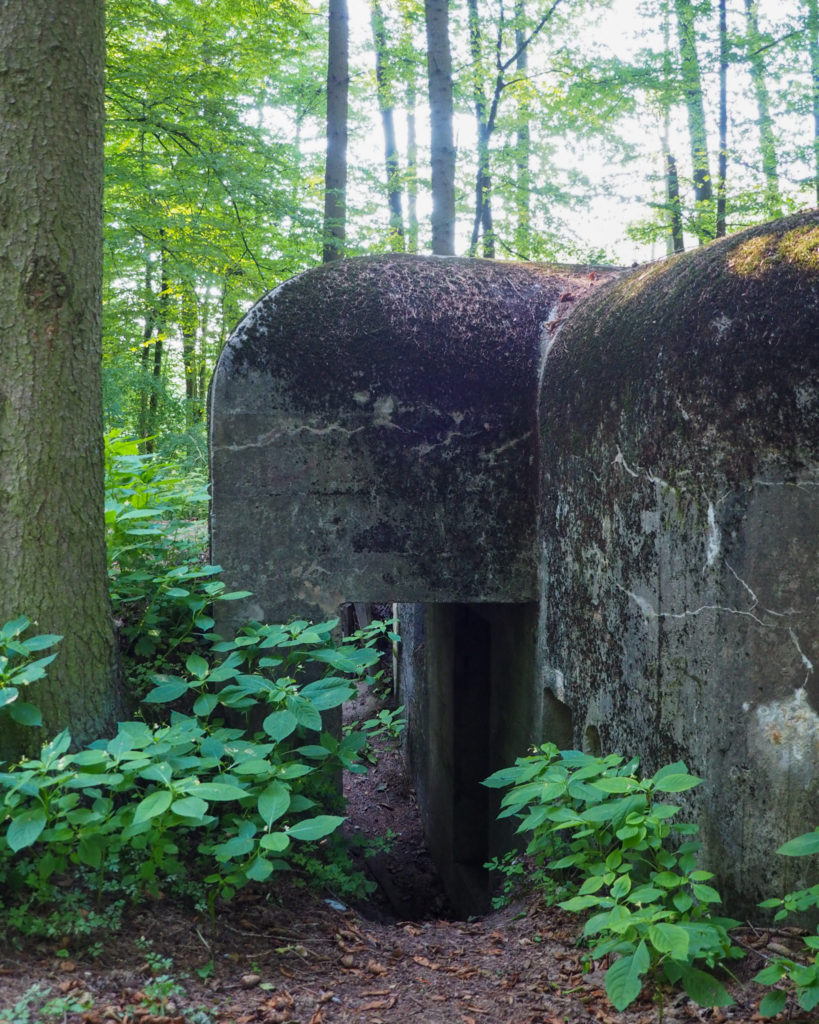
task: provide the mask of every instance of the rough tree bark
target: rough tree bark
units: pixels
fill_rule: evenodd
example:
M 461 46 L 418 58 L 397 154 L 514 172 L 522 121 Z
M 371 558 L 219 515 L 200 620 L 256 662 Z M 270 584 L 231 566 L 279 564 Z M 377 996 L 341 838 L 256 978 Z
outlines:
M 107 584 L 103 505 L 101 318 L 104 20 L 104 0 L 3 0 L 0 40 L 0 317 L 4 368 L 0 378 L 0 564 L 3 568 L 0 622 L 24 613 L 34 620 L 38 631 L 62 634 L 64 638 L 47 679 L 32 685 L 27 698 L 41 707 L 46 734 L 69 725 L 76 742 L 85 742 L 112 729 L 122 709 L 115 638 Z M 30 750 L 39 736 L 10 728 L 0 724 L 0 758 Z
M 454 107 L 451 55 L 450 49 L 448 0 L 425 0 L 425 16 L 427 40 L 427 57 L 431 136 L 430 142 L 432 207 L 432 253 L 439 255 L 455 255 L 455 170 L 456 154 L 453 129 Z
M 348 55 L 349 21 L 346 0 L 330 0 L 329 11 L 328 67 L 327 80 L 327 148 L 326 152 L 323 261 L 328 262 L 343 255 L 346 235 L 347 137 L 348 95 Z

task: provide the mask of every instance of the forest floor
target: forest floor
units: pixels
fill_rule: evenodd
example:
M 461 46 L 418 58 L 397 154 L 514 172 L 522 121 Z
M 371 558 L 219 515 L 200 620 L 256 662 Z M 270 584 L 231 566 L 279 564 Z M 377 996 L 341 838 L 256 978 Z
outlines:
M 377 764 L 365 775 L 350 775 L 345 784 L 350 828 L 370 836 L 394 834 L 393 846 L 369 859 L 368 869 L 381 887 L 365 907 L 348 907 L 328 893 L 313 895 L 287 881 L 241 893 L 232 904 L 219 910 L 213 926 L 208 916 L 158 901 L 133 909 L 119 934 L 106 939 L 93 958 L 67 952 L 61 940 L 23 950 L 0 946 L 0 1024 L 380 1024 L 656 1024 L 659 1012 L 648 991 L 624 1013 L 615 1011 L 605 996 L 602 969 L 584 970 L 578 918 L 545 906 L 534 894 L 476 920 L 455 920 L 426 850 L 417 807 L 398 741 L 380 738 Z M 679 991 L 665 992 L 664 1024 L 747 1024 L 761 1020 L 756 1011 L 763 989 L 747 981 L 772 956 L 786 949 L 788 933 L 758 932 L 750 927 L 739 936 L 749 952 L 729 987 L 736 1005 L 722 1009 L 698 1007 Z M 370 696 L 365 693 L 353 713 L 366 718 Z M 810 1019 L 796 1012 L 791 1023 Z

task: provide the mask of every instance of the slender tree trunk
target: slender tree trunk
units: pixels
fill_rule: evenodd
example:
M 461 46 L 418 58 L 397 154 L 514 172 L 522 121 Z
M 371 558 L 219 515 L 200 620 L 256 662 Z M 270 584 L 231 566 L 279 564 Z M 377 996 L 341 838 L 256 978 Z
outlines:
M 197 420 L 196 410 L 197 398 L 197 383 L 198 377 L 196 356 L 198 317 L 198 307 L 196 293 L 190 280 L 182 283 L 180 298 L 181 303 L 180 316 L 180 325 L 182 340 L 182 351 L 185 382 L 185 418 L 186 426 L 189 430 Z
M 323 261 L 327 262 L 343 256 L 346 235 L 347 137 L 348 100 L 348 48 L 349 24 L 346 0 L 329 0 L 329 26 L 327 92 L 327 150 L 326 154 Z
M 691 0 L 675 0 L 683 86 L 688 118 L 695 201 L 696 206 L 695 225 L 696 234 L 701 244 L 714 238 L 713 192 L 709 161 L 706 123 L 700 66 L 695 43 L 695 14 Z
M 413 40 L 413 26 L 411 18 L 403 11 L 402 18 L 401 51 L 401 67 L 405 91 L 407 146 L 407 166 L 406 175 L 408 252 L 417 253 L 419 249 L 419 228 L 417 208 L 418 185 L 417 170 L 418 156 L 416 126 L 417 84 L 417 65 Z
M 483 231 L 483 255 L 487 258 L 495 258 L 495 248 L 492 227 L 491 196 L 492 184 L 490 170 L 489 134 L 487 101 L 484 91 L 481 68 L 482 56 L 482 40 L 477 0 L 467 0 L 469 27 L 470 50 L 473 68 L 473 99 L 476 121 L 477 145 L 477 163 L 475 197 L 475 210 L 469 252 L 471 256 L 476 255 L 479 237 Z
M 666 169 L 666 193 L 668 206 L 670 213 L 670 248 L 672 253 L 679 253 L 684 251 L 684 242 L 682 216 L 678 174 L 676 161 L 673 155 L 666 149 L 665 155 Z
M 728 45 L 726 0 L 719 0 L 719 37 L 720 45 L 719 68 L 719 142 L 716 215 L 716 237 L 725 237 L 727 228 L 727 129 L 728 125 L 727 106 L 727 75 L 729 59 Z
M 448 0 L 425 0 L 425 11 L 431 135 L 432 249 L 434 254 L 453 255 L 455 251 L 455 172 L 456 154 L 453 128 L 454 108 L 452 72 L 449 33 Z
M 384 137 L 386 173 L 390 231 L 390 248 L 394 251 L 404 251 L 404 233 L 402 199 L 402 189 L 398 151 L 395 132 L 393 91 L 389 74 L 389 57 L 384 16 L 380 0 L 371 0 L 371 18 L 376 60 L 376 84 Z
M 417 173 L 417 147 L 415 101 L 415 82 L 413 78 L 411 92 L 408 88 L 408 104 L 407 115 L 407 187 L 408 209 L 408 252 L 415 253 L 419 252 L 419 225 L 417 207 L 418 186 Z
M 528 259 L 531 251 L 531 205 L 530 201 L 531 185 L 530 162 L 531 158 L 530 107 L 528 97 L 525 91 L 520 94 L 523 98 L 518 100 L 515 162 L 516 166 L 515 206 L 516 214 L 515 251 L 520 258 Z M 524 46 L 525 34 L 524 24 L 525 14 L 525 0 L 515 0 L 515 41 L 517 54 L 516 71 L 518 79 L 525 83 L 528 75 L 528 49 Z
M 818 0 L 807 0 L 807 18 L 806 23 L 811 71 L 812 87 L 812 108 L 814 129 L 813 134 L 814 166 L 814 181 L 816 202 L 819 206 L 819 4 Z
M 156 449 L 155 437 L 158 430 L 159 420 L 159 402 L 162 389 L 162 378 L 164 342 L 170 320 L 170 308 L 171 288 L 168 276 L 166 252 L 163 248 L 160 252 L 160 291 L 157 299 L 156 332 L 150 363 L 150 379 L 148 383 L 148 411 L 144 444 L 146 453 L 153 453 Z M 160 236 L 164 236 L 164 230 L 160 228 Z
M 148 384 L 150 369 L 150 345 L 155 325 L 156 315 L 155 298 L 153 292 L 153 265 L 151 261 L 150 254 L 146 254 L 144 285 L 144 322 L 140 360 L 140 376 L 138 424 L 137 432 L 140 439 L 145 439 L 149 435 L 148 412 L 149 390 Z
M 0 319 L 2 326 L 3 370 L 0 382 L 0 559 L 4 578 L 0 592 L 0 624 L 25 613 L 33 620 L 36 632 L 62 634 L 63 640 L 46 678 L 24 688 L 21 698 L 40 706 L 46 735 L 70 725 L 75 742 L 85 743 L 112 730 L 123 708 L 107 578 L 104 521 L 101 360 L 102 179 L 104 33 L 102 0 L 3 0 L 0 46 Z M 0 724 L 0 759 L 32 751 L 41 736 L 10 721 L 7 708 Z
M 782 216 L 782 200 L 780 191 L 774 130 L 761 47 L 762 43 L 759 30 L 757 0 L 745 0 L 747 47 L 750 72 L 757 104 L 762 171 L 765 182 L 765 212 L 767 217 L 771 219 Z

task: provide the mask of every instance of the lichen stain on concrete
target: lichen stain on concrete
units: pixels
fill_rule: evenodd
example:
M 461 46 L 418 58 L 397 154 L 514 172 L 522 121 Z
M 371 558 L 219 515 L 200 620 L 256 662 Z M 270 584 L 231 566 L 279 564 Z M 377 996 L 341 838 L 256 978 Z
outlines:
M 804 687 L 799 687 L 790 698 L 758 706 L 754 710 L 755 728 L 752 727 L 749 745 L 758 749 L 768 748 L 764 756 L 766 761 L 772 761 L 783 774 L 791 771 L 795 765 L 802 765 L 812 778 L 819 753 L 819 715 L 810 705 Z M 765 747 L 756 747 L 759 742 Z

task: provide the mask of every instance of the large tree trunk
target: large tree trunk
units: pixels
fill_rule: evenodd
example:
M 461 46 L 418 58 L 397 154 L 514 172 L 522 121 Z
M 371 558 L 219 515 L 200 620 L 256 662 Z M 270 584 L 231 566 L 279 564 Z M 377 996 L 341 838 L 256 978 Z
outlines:
M 323 259 L 327 262 L 343 255 L 346 233 L 347 138 L 348 95 L 348 48 L 349 24 L 346 0 L 329 0 L 329 27 L 327 93 L 327 144 L 325 178 L 324 232 Z
M 376 86 L 384 136 L 386 177 L 390 232 L 390 248 L 394 251 L 404 251 L 404 234 L 402 200 L 402 187 L 394 121 L 394 103 L 389 71 L 389 58 L 385 20 L 380 0 L 371 0 L 371 18 L 376 60 Z
M 691 0 L 675 0 L 683 87 L 688 119 L 696 212 L 695 217 L 695 231 L 701 244 L 713 238 L 715 233 L 713 223 L 714 212 L 712 208 L 713 191 L 709 163 L 707 134 L 700 66 L 695 43 L 695 14 Z
M 453 255 L 455 251 L 455 171 L 456 155 L 453 126 L 454 112 L 453 87 L 449 33 L 448 0 L 425 0 L 425 7 L 431 136 L 432 253 L 442 255 Z
M 774 219 L 782 216 L 782 199 L 780 189 L 777 163 L 776 146 L 762 51 L 758 20 L 757 0 L 745 0 L 748 62 L 757 104 L 762 171 L 765 182 L 765 211 L 766 219 Z
M 102 177 L 104 36 L 102 0 L 4 0 L 0 38 L 0 312 L 4 366 L 0 382 L 0 556 L 4 579 L 0 594 L 0 623 L 24 613 L 36 622 L 36 630 L 64 635 L 47 679 L 31 685 L 27 698 L 41 707 L 46 734 L 69 725 L 76 742 L 83 743 L 112 729 L 122 710 L 116 648 L 107 583 L 103 504 L 101 357 Z M 12 728 L 0 719 L 0 758 L 32 748 L 37 732 Z

